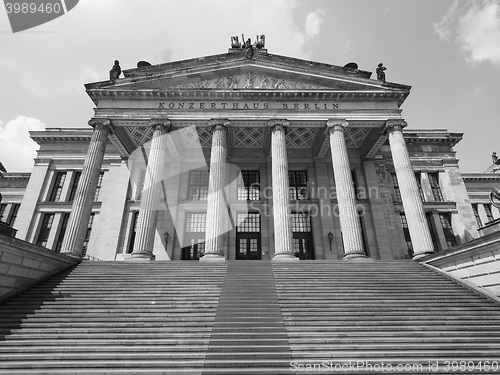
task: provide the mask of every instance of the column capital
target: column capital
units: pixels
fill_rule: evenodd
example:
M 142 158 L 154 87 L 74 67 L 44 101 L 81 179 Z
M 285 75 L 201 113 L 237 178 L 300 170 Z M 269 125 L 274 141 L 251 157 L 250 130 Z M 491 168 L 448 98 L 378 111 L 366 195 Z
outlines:
M 268 122 L 269 129 L 272 131 L 275 130 L 283 130 L 285 133 L 290 124 L 289 121 L 285 120 L 272 120 Z
M 151 118 L 148 123 L 150 127 L 151 127 L 155 130 L 165 130 L 165 132 L 169 132 L 171 129 L 171 122 L 167 119 L 157 119 Z
M 109 132 L 111 129 L 111 123 L 109 119 L 105 118 L 91 118 L 88 122 L 88 124 L 94 128 L 94 130 L 98 130 L 100 129 L 107 128 Z
M 230 124 L 230 121 L 226 119 L 210 119 L 208 123 L 212 130 L 213 133 L 216 130 L 222 130 L 227 133 L 228 128 Z
M 388 133 L 394 131 L 400 131 L 408 125 L 406 121 L 403 119 L 390 119 L 386 121 L 384 128 L 384 133 Z
M 335 130 L 340 130 L 344 131 L 347 126 L 348 128 L 349 124 L 346 119 L 329 119 L 327 122 L 327 131 L 331 133 L 332 132 Z

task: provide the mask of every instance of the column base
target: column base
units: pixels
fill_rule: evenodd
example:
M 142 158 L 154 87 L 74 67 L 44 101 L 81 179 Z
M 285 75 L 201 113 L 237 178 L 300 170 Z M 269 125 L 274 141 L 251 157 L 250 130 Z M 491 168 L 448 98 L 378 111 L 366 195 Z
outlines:
M 138 252 L 136 253 L 131 253 L 129 257 L 125 258 L 125 261 L 134 261 L 138 262 L 145 261 L 151 261 L 155 260 L 155 256 L 151 253 L 145 252 Z
M 226 261 L 225 257 L 223 253 L 210 253 L 208 254 L 204 254 L 199 260 L 199 261 L 204 262 L 224 262 Z
M 416 261 L 427 256 L 436 253 L 433 251 L 429 251 L 425 252 L 416 254 L 411 259 Z
M 344 255 L 343 260 L 354 261 L 373 261 L 373 259 L 368 257 L 364 252 L 362 253 L 352 253 Z
M 292 262 L 299 261 L 301 260 L 292 253 L 278 253 L 274 255 L 272 261 L 276 261 L 280 262 L 285 261 L 290 261 Z

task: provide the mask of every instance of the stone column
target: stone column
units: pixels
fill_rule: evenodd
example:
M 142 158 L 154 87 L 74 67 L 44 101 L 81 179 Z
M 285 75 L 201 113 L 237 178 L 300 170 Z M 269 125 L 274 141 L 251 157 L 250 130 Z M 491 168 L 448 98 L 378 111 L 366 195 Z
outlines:
M 327 128 L 330 134 L 330 145 L 336 188 L 336 192 L 339 211 L 339 218 L 342 234 L 344 249 L 344 259 L 361 258 L 366 256 L 363 246 L 362 232 L 359 218 L 356 208 L 356 201 L 351 172 L 344 133 L 348 123 L 344 120 L 329 120 L 327 123 Z
M 148 161 L 143 191 L 141 197 L 141 204 L 138 217 L 136 234 L 133 251 L 131 255 L 127 260 L 154 260 L 153 247 L 158 213 L 159 199 L 161 191 L 160 185 L 166 153 L 166 140 L 164 136 L 170 129 L 170 121 L 166 120 L 151 120 L 150 125 L 153 129 L 153 134 L 148 157 Z
M 106 145 L 111 128 L 111 124 L 108 119 L 94 118 L 88 122 L 94 129 L 93 133 L 83 167 L 82 172 L 74 199 L 70 216 L 68 220 L 67 228 L 61 249 L 61 252 L 74 257 L 81 257 L 83 252 L 83 246 L 92 209 L 99 176 L 101 169 Z
M 212 120 L 208 123 L 212 128 L 212 140 L 210 164 L 209 187 L 209 192 L 207 202 L 206 233 L 205 234 L 205 251 L 201 261 L 209 261 L 214 260 L 221 261 L 225 260 L 223 248 L 224 235 L 227 231 L 227 227 L 228 209 L 224 190 L 226 183 L 226 171 L 227 143 L 226 138 L 229 121 L 225 120 Z
M 286 128 L 290 123 L 286 121 L 277 120 L 268 122 L 271 132 L 272 179 L 273 212 L 274 222 L 274 239 L 275 247 L 273 260 L 298 260 L 294 253 L 289 192 L 288 164 L 287 159 L 286 141 L 285 132 Z
M 417 259 L 434 252 L 432 239 L 426 218 L 419 190 L 402 131 L 407 124 L 404 120 L 400 119 L 394 120 L 387 120 L 385 129 L 388 134 L 391 151 L 396 174 L 401 194 L 402 202 L 408 224 L 411 239 L 414 250 L 414 254 L 413 259 Z

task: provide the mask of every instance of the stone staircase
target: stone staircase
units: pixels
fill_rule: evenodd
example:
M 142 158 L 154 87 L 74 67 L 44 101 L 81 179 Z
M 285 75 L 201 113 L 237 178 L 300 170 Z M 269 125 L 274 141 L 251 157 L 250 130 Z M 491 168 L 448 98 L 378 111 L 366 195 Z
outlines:
M 0 374 L 282 374 L 305 373 L 346 374 L 350 373 L 451 374 L 500 373 L 500 304 L 467 289 L 461 285 L 412 261 L 378 262 L 307 261 L 290 263 L 274 263 L 259 261 L 231 261 L 223 263 L 171 262 L 127 263 L 119 262 L 84 262 L 73 269 L 64 272 L 0 306 Z

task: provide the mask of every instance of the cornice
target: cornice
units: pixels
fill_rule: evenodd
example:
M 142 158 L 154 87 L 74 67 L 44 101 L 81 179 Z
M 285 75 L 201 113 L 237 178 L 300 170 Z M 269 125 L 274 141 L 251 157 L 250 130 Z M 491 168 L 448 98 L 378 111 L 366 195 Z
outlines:
M 404 139 L 408 144 L 415 143 L 437 143 L 448 144 L 452 147 L 459 143 L 463 137 L 463 133 L 452 133 L 444 132 L 436 134 L 436 133 L 432 134 L 430 131 L 428 134 L 423 134 L 422 130 L 420 133 L 403 131 Z
M 480 180 L 489 181 L 495 181 L 500 180 L 500 173 L 496 174 L 497 173 L 462 173 L 461 175 L 464 181 L 482 181 Z
M 0 181 L 5 180 L 3 181 L 8 180 L 10 181 L 15 180 L 29 180 L 31 173 L 27 172 L 26 173 L 6 172 L 7 173 L 3 173 L 2 178 L 0 178 Z
M 46 135 L 32 135 L 31 137 L 36 143 L 40 144 L 44 142 L 56 141 L 73 142 L 89 142 L 92 136 L 92 134 L 86 135 L 58 135 L 48 134 Z
M 368 90 L 355 90 L 351 91 L 343 90 L 326 90 L 328 89 L 302 91 L 294 90 L 243 90 L 239 89 L 231 90 L 222 90 L 212 89 L 208 90 L 194 89 L 148 90 L 93 89 L 86 91 L 97 106 L 98 100 L 117 100 L 124 99 L 147 100 L 155 100 L 165 99 L 180 100 L 184 99 L 191 100 L 213 99 L 218 100 L 262 100 L 266 99 L 273 100 L 285 99 L 302 100 L 336 100 L 340 101 L 359 100 L 374 100 L 383 101 L 396 100 L 401 103 L 406 97 L 408 93 L 398 92 L 389 92 L 382 90 L 378 91 Z

